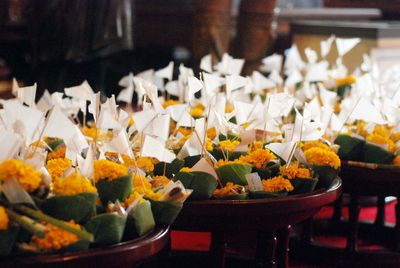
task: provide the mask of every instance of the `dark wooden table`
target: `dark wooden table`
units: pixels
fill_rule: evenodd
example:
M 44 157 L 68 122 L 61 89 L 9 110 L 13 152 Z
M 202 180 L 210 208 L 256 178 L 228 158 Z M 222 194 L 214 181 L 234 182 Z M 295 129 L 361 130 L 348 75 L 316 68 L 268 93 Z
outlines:
M 210 251 L 213 264 L 223 268 L 225 262 L 226 236 L 229 233 L 234 232 L 238 233 L 248 231 L 256 231 L 258 235 L 256 259 L 265 266 L 272 266 L 278 263 L 278 267 L 288 267 L 289 238 L 290 226 L 303 221 L 317 213 L 321 207 L 335 201 L 341 193 L 341 181 L 338 177 L 328 190 L 322 190 L 307 194 L 265 199 L 241 200 L 213 200 L 185 202 L 183 209 L 173 225 L 172 229 L 176 230 L 204 232 L 211 232 L 212 236 L 211 247 Z
M 48 267 L 97 267 L 134 267 L 149 258 L 156 255 L 158 253 L 169 243 L 169 227 L 164 228 L 157 228 L 150 233 L 137 239 L 102 248 L 90 249 L 85 251 L 62 254 L 46 255 L 39 255 L 0 260 L 0 267 L 4 268 L 13 267 L 39 267 L 43 268 Z

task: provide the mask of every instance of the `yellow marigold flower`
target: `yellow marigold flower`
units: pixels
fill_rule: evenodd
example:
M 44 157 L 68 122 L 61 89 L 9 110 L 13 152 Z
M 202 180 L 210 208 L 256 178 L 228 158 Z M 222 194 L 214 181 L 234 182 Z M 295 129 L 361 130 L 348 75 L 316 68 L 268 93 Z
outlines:
M 47 148 L 47 145 L 44 141 L 38 140 L 30 144 L 31 147 L 46 148 Z
M 373 134 L 367 136 L 367 141 L 371 141 L 370 142 L 382 145 L 387 145 L 387 148 L 390 153 L 394 153 L 396 150 L 396 144 L 390 139 L 384 136 Z
M 400 155 L 397 155 L 393 160 L 393 164 L 397 166 L 400 166 Z
M 234 106 L 232 104 L 228 103 L 227 103 L 225 107 L 225 113 L 229 113 L 233 112 L 234 108 Z
M 394 134 L 393 132 L 390 136 L 390 139 L 394 142 L 398 142 L 400 139 L 400 132 L 395 132 Z
M 373 134 L 386 137 L 390 137 L 390 135 L 391 129 L 389 127 L 382 125 L 375 125 L 373 132 Z
M 331 149 L 326 143 L 319 141 L 307 141 L 301 145 L 301 149 L 302 147 L 303 151 L 305 151 L 312 148 L 316 147 L 321 148 L 327 150 L 331 150 Z
M 265 168 L 268 163 L 269 162 L 276 159 L 276 157 L 270 150 L 266 149 L 257 149 L 251 152 L 250 152 L 246 155 L 240 157 L 239 159 L 243 162 L 248 164 L 258 169 L 262 169 Z
M 124 165 L 120 164 L 107 160 L 95 160 L 94 163 L 94 172 L 95 180 L 97 181 L 103 179 L 113 180 L 126 175 L 128 174 L 128 169 Z
M 351 75 L 344 77 L 340 79 L 336 79 L 336 87 L 339 87 L 344 85 L 348 85 L 352 84 L 356 82 L 356 77 L 354 75 Z
M 4 207 L 0 206 L 0 230 L 4 230 L 8 229 L 9 223 L 9 218 Z
M 94 127 L 85 127 L 81 128 L 82 133 L 87 137 L 91 138 L 92 140 L 96 140 L 95 139 L 103 141 L 112 136 L 112 133 L 110 132 L 101 133 L 100 129 L 98 129 Z
M 97 192 L 97 189 L 92 185 L 88 179 L 78 175 L 78 174 L 74 173 L 64 178 L 56 178 L 54 181 L 52 190 L 55 195 L 73 195 L 82 193 Z
M 339 114 L 341 110 L 341 106 L 340 102 L 335 102 L 333 109 L 335 114 Z
M 72 165 L 72 163 L 70 159 L 64 158 L 54 158 L 56 159 L 49 160 L 46 165 L 48 171 L 53 180 L 57 178 L 60 178 Z
M 146 196 L 144 197 L 150 199 L 154 200 L 158 200 L 161 197 L 161 193 L 156 193 L 152 190 L 152 186 L 150 182 L 143 176 L 137 174 L 134 176 L 133 183 L 133 187 L 134 191 L 136 191 L 140 194 Z
M 224 187 L 220 189 L 216 189 L 213 194 L 216 197 L 222 197 L 228 195 L 242 194 L 245 191 L 243 186 L 242 185 L 234 184 L 231 182 L 227 182 L 225 186 Z
M 144 171 L 144 172 L 149 173 L 153 172 L 154 168 L 154 165 L 151 158 L 149 157 L 142 157 L 138 158 L 136 162 L 137 162 L 137 167 L 138 167 Z
M 181 168 L 179 172 L 192 172 L 192 169 L 188 167 L 185 167 Z
M 181 104 L 183 103 L 178 100 L 168 99 L 170 100 L 166 100 L 162 105 L 164 109 L 170 106 Z
M 181 148 L 184 144 L 191 136 L 192 135 L 187 135 L 183 137 L 176 143 L 178 144 L 176 144 L 178 148 Z
M 130 116 L 128 124 L 128 126 L 131 126 L 135 124 L 133 123 L 135 123 L 133 118 L 134 117 Z
M 37 171 L 29 165 L 21 161 L 17 160 L 6 160 L 0 164 L 0 180 L 6 180 L 13 177 L 19 182 L 26 191 L 31 192 L 35 191 L 39 187 L 42 180 L 41 173 Z
M 287 177 L 288 179 L 299 178 L 305 179 L 307 178 L 311 178 L 311 173 L 309 169 L 307 168 L 301 167 L 300 168 L 299 163 L 295 162 L 296 163 L 293 163 L 286 168 L 285 166 L 281 166 L 280 169 L 280 171 L 281 175 Z
M 212 140 L 214 140 L 216 136 L 217 132 L 216 134 L 216 128 L 214 127 L 207 130 L 207 137 Z
M 205 144 L 206 150 L 210 152 L 211 151 L 213 151 L 213 145 L 212 141 L 208 138 L 207 137 Z
M 203 116 L 204 111 L 205 107 L 201 104 L 200 103 L 198 104 L 190 110 L 190 114 L 195 118 L 199 118 L 199 117 Z
M 151 183 L 149 182 L 147 178 L 138 174 L 135 174 L 133 177 L 133 188 L 136 189 L 138 187 L 142 187 L 147 189 L 151 189 L 152 187 Z
M 78 241 L 79 237 L 75 234 L 69 232 L 47 223 L 43 223 L 46 227 L 45 236 L 44 238 L 40 238 L 36 236 L 33 236 L 30 244 L 35 247 L 43 251 L 47 251 L 58 250 L 70 245 Z M 81 228 L 79 224 L 74 223 L 74 220 L 67 223 L 74 228 L 79 229 Z
M 53 151 L 48 153 L 47 157 L 47 161 L 54 159 L 61 158 L 65 158 L 66 154 L 66 147 L 64 146 L 60 146 Z
M 140 204 L 144 202 L 145 201 L 142 197 L 138 192 L 134 191 L 123 203 L 123 204 L 125 208 L 129 207 L 133 202 L 135 202 L 138 198 L 139 200 L 138 204 Z
M 252 146 L 251 146 L 249 150 L 252 151 L 259 149 L 263 149 L 264 143 L 266 142 L 262 141 L 257 141 L 255 142 L 254 142 Z
M 234 150 L 240 143 L 240 141 L 236 140 L 231 140 L 227 139 L 219 142 L 219 147 L 220 145 L 221 150 L 229 152 L 235 151 Z
M 154 176 L 152 181 L 150 181 L 150 182 L 152 186 L 152 188 L 164 187 L 166 185 L 170 182 L 170 179 L 165 176 Z
M 323 149 L 318 147 L 313 147 L 315 148 L 311 148 L 304 152 L 305 157 L 308 163 L 318 166 L 329 166 L 335 169 L 339 168 L 341 164 L 340 160 L 337 154 L 331 151 Z
M 294 188 L 292 184 L 291 184 L 289 180 L 281 176 L 277 176 L 270 179 L 264 180 L 262 180 L 263 190 L 266 192 L 276 192 L 285 191 L 289 192 L 293 190 Z
M 248 164 L 246 163 L 245 163 L 239 159 L 231 160 L 225 160 L 221 159 L 217 161 L 216 167 L 219 167 L 232 164 Z
M 366 125 L 366 123 L 365 122 L 360 120 L 356 122 L 356 130 L 355 128 L 356 134 L 357 134 L 361 136 L 366 137 L 368 135 L 368 131 L 365 129 Z

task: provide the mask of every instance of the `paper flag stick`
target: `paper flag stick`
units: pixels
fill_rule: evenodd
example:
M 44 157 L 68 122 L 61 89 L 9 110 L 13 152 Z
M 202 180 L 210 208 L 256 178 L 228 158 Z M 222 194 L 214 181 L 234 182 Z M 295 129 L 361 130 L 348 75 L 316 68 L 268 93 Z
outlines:
M 212 71 L 212 59 L 211 54 L 209 54 L 205 56 L 201 59 L 200 64 L 200 69 L 210 73 L 212 73 L 213 69 Z
M 159 76 L 157 77 L 168 79 L 170 81 L 172 80 L 173 74 L 174 63 L 172 62 L 173 61 L 169 62 L 168 66 L 165 67 L 156 71 L 155 74 L 155 76 Z
M 189 93 L 188 91 L 189 100 L 191 100 L 194 98 L 194 94 L 198 92 L 203 88 L 203 84 L 200 80 L 193 76 L 189 76 L 188 79 L 188 83 Z
M 359 38 L 346 38 L 348 39 L 340 38 L 336 38 L 336 44 L 339 56 L 341 57 L 348 53 L 351 50 L 359 43 L 361 42 L 361 39 Z

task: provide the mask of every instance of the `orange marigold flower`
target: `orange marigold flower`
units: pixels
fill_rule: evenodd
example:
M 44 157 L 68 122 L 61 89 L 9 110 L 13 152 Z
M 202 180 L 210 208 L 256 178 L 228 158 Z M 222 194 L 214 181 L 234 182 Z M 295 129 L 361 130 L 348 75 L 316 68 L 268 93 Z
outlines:
M 373 143 L 380 144 L 378 145 L 383 145 L 387 146 L 387 150 L 391 153 L 394 153 L 396 150 L 396 145 L 392 140 L 387 137 L 375 134 L 372 134 L 367 136 L 367 140 Z
M 48 153 L 47 157 L 47 161 L 54 159 L 61 158 L 65 158 L 66 154 L 66 147 L 64 146 L 60 146 L 53 151 Z
M 341 164 L 340 160 L 337 154 L 331 151 L 323 149 L 318 147 L 313 147 L 315 148 L 311 148 L 304 152 L 305 157 L 308 163 L 318 166 L 329 166 L 335 169 L 339 168 Z
M 221 150 L 229 152 L 235 151 L 234 150 L 240 143 L 240 141 L 236 140 L 231 140 L 227 139 L 219 142 L 219 147 L 220 145 Z
M 64 178 L 56 178 L 54 181 L 52 191 L 55 195 L 73 195 L 82 193 L 97 192 L 97 189 L 92 185 L 88 179 L 78 175 L 78 174 L 74 173 Z
M 242 185 L 234 184 L 231 182 L 227 182 L 225 186 L 224 187 L 220 189 L 216 189 L 213 194 L 216 197 L 222 197 L 228 195 L 242 194 L 245 192 L 245 188 Z
M 0 230 L 4 230 L 8 229 L 9 223 L 9 218 L 4 207 L 0 206 Z
M 269 162 L 276 159 L 276 157 L 270 150 L 266 149 L 257 149 L 251 152 L 250 152 L 246 155 L 240 157 L 239 160 L 240 160 L 245 163 L 249 164 L 258 169 L 262 169 L 265 168 L 268 163 Z
M 154 176 L 152 181 L 150 181 L 150 182 L 152 186 L 152 188 L 164 187 L 166 185 L 170 182 L 170 179 L 165 176 Z
M 301 147 L 303 150 L 304 151 L 308 150 L 308 149 L 316 147 L 321 148 L 326 150 L 330 150 L 330 148 L 326 143 L 319 141 L 309 141 L 302 144 Z
M 59 178 L 72 166 L 72 162 L 70 159 L 64 158 L 56 158 L 48 161 L 46 165 L 48 171 L 53 180 L 57 178 Z
M 178 100 L 168 99 L 170 100 L 166 100 L 162 105 L 164 109 L 170 106 L 181 104 L 182 104 L 182 102 Z
M 19 182 L 26 191 L 31 192 L 35 191 L 39 187 L 42 180 L 41 173 L 37 171 L 29 165 L 19 160 L 6 160 L 0 164 L 0 180 L 6 180 L 13 177 Z
M 282 176 L 277 176 L 270 179 L 264 180 L 262 180 L 263 190 L 266 192 L 276 192 L 285 191 L 289 192 L 293 190 L 294 188 L 290 181 Z
M 124 165 L 120 164 L 107 160 L 95 160 L 94 163 L 94 172 L 95 180 L 97 181 L 103 179 L 113 180 L 126 175 L 128 174 L 128 169 Z
M 185 167 L 181 168 L 179 172 L 192 172 L 192 169 L 188 167 Z
M 134 191 L 128 198 L 124 200 L 123 204 L 125 208 L 129 207 L 130 205 L 138 199 L 139 199 L 138 204 L 140 204 L 144 202 L 145 200 L 141 197 L 143 196 L 138 193 L 139 192 Z
M 305 179 L 307 178 L 311 178 L 311 173 L 309 169 L 308 168 L 300 167 L 298 162 L 294 162 L 296 163 L 293 163 L 287 167 L 283 166 L 280 167 L 280 171 L 281 175 L 287 177 L 288 179 L 299 178 Z

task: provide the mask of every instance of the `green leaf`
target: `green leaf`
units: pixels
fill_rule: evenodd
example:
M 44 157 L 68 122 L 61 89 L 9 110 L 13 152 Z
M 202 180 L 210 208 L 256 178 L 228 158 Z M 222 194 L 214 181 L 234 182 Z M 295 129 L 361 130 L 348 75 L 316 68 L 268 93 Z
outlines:
M 363 162 L 381 164 L 391 164 L 395 156 L 395 155 L 387 151 L 380 147 L 373 144 L 367 142 L 364 146 L 364 151 L 362 159 Z
M 109 201 L 114 202 L 117 200 L 121 201 L 126 199 L 132 192 L 132 179 L 131 175 L 127 175 L 110 181 L 106 179 L 100 180 L 96 183 L 96 187 L 97 187 L 100 198 L 103 204 L 107 204 Z
M 145 201 L 137 206 L 135 209 L 128 214 L 127 219 L 124 237 L 131 239 L 137 236 L 141 236 L 153 230 L 155 226 L 155 222 L 151 208 L 151 204 L 149 201 Z
M 59 146 L 64 144 L 64 143 L 63 139 L 55 138 L 47 145 L 51 148 L 52 152 L 53 151 L 59 147 Z
M 41 208 L 43 212 L 58 219 L 64 220 L 66 221 L 73 220 L 76 222 L 81 223 L 85 222 L 95 215 L 96 209 L 96 201 L 98 196 L 97 193 L 80 193 L 82 194 L 71 195 L 55 196 L 44 200 L 41 205 Z
M 94 243 L 100 245 L 110 245 L 115 244 L 120 242 L 122 238 L 124 232 L 126 220 L 126 217 L 112 213 L 105 213 L 96 216 L 89 220 L 85 225 L 86 230 L 94 235 Z
M 318 179 L 316 178 L 305 178 L 307 179 L 299 178 L 294 178 L 290 180 L 290 181 L 295 189 L 288 194 L 301 194 L 308 193 L 312 192 L 315 188 L 318 182 Z
M 247 181 L 245 175 L 251 173 L 252 169 L 252 167 L 248 165 L 240 164 L 230 164 L 219 167 L 216 170 L 221 181 L 224 186 L 227 182 L 231 182 L 235 184 L 243 185 L 247 185 Z
M 201 159 L 201 156 L 199 155 L 195 156 L 189 156 L 184 159 L 184 166 L 187 167 L 191 168 L 192 167 Z
M 183 206 L 183 204 L 179 202 L 178 203 L 174 203 L 166 201 L 158 201 L 150 200 L 152 210 L 156 224 L 161 226 L 170 225 L 173 223 L 180 212 Z
M 194 190 L 190 197 L 190 199 L 195 200 L 202 200 L 211 198 L 218 184 L 215 178 L 211 174 L 204 172 L 197 171 L 193 172 L 178 172 L 174 178 L 174 181 L 180 180 L 185 187 L 185 188 Z
M 153 173 L 155 176 L 159 176 L 164 175 L 164 163 L 165 165 L 165 176 L 169 178 L 171 178 L 175 175 L 174 174 L 178 173 L 180 169 L 184 166 L 184 160 L 175 159 L 170 163 L 160 162 L 154 165 L 154 169 Z
M 226 156 L 226 152 L 224 150 L 224 154 L 222 153 L 221 149 L 214 149 L 211 153 L 214 157 L 216 160 L 225 159 L 224 156 L 225 153 L 225 157 Z M 232 160 L 230 161 L 237 159 L 241 156 L 246 154 L 246 152 L 242 152 L 234 151 L 228 153 L 228 160 Z
M 19 229 L 17 226 L 13 226 L 11 224 L 7 230 L 0 230 L 0 258 L 7 257 L 11 252 L 14 247 L 17 237 L 18 237 Z
M 258 169 L 254 168 L 254 171 L 258 173 L 261 179 L 267 179 L 276 176 L 279 172 L 280 168 L 280 164 L 275 162 L 269 162 L 267 165 L 267 167 L 263 169 Z
M 319 179 L 316 187 L 319 188 L 329 188 L 335 178 L 338 176 L 339 170 L 337 170 L 329 166 L 320 166 L 312 165 L 312 167 L 313 171 L 317 173 L 319 175 Z
M 335 141 L 336 144 L 340 145 L 338 153 L 340 159 L 345 160 L 357 161 L 361 161 L 363 153 L 365 142 L 364 140 L 354 137 L 352 137 L 348 135 L 342 134 L 337 137 Z

